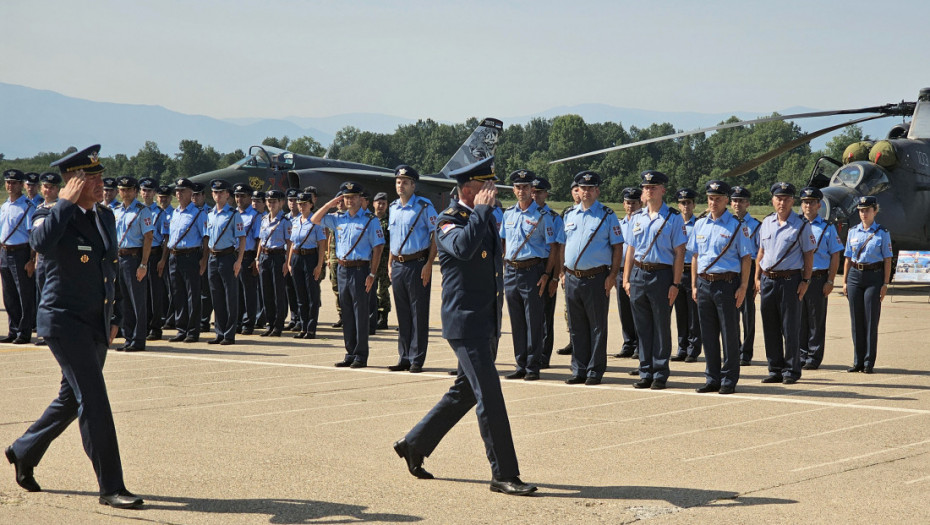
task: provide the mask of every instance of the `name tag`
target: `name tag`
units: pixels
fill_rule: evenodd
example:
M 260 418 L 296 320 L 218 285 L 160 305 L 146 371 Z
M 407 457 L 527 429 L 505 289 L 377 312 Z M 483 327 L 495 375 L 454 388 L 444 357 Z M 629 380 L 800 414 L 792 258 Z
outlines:
M 703 235 L 698 235 L 696 236 L 697 240 L 704 240 L 705 238 L 705 236 Z
M 83 251 L 92 252 L 93 250 L 91 246 L 78 245 L 77 247 L 78 251 Z

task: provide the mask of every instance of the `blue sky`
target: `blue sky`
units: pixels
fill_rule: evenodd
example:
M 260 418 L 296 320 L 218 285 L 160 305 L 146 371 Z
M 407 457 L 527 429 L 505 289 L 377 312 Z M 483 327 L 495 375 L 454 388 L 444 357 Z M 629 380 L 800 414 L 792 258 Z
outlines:
M 930 87 L 930 1 L 903 0 L 891 3 L 855 1 L 594 1 L 312 1 L 308 0 L 222 1 L 4 0 L 0 5 L 3 37 L 0 81 L 56 91 L 66 95 L 100 101 L 160 105 L 176 111 L 220 117 L 327 116 L 361 111 L 459 122 L 470 116 L 533 114 L 555 106 L 591 103 L 655 110 L 708 112 L 769 111 L 796 106 L 835 109 L 914 99 L 921 87 Z

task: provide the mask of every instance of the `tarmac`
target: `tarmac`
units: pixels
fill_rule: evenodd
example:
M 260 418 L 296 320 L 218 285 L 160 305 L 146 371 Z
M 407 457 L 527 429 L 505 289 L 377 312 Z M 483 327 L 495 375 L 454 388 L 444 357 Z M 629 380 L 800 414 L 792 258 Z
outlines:
M 853 360 L 846 298 L 836 293 L 830 296 L 825 364 L 793 385 L 768 385 L 759 319 L 753 364 L 743 368 L 736 395 L 695 394 L 704 383 L 704 359 L 694 363 L 673 362 L 667 391 L 634 390 L 633 360 L 610 358 L 602 386 L 566 385 L 570 356 L 553 355 L 552 366 L 535 382 L 501 380 L 524 481 L 539 485 L 536 497 L 511 497 L 489 492 L 490 471 L 473 411 L 451 431 L 424 465 L 438 479 L 418 480 L 409 475 L 391 446 L 437 402 L 451 384 L 456 358 L 441 336 L 439 278 L 437 267 L 432 297 L 430 348 L 423 374 L 387 371 L 397 361 L 395 323 L 372 338 L 368 369 L 333 368 L 344 355 L 341 331 L 329 327 L 335 320 L 334 298 L 326 281 L 317 340 L 240 336 L 235 346 L 196 344 L 153 342 L 144 353 L 109 352 L 105 373 L 117 428 L 127 488 L 146 500 L 142 510 L 117 510 L 98 504 L 95 476 L 74 424 L 55 441 L 34 474 L 45 491 L 28 494 L 15 484 L 12 465 L 0 464 L 0 524 L 40 524 L 182 524 L 414 522 L 449 523 L 930 523 L 930 304 L 925 286 L 894 286 L 883 304 L 876 374 L 846 373 Z M 61 370 L 46 347 L 0 345 L 0 444 L 4 447 L 22 434 L 57 394 Z M 513 369 L 511 333 L 503 333 L 497 365 L 501 375 Z M 609 353 L 618 351 L 622 337 L 615 302 L 610 303 Z M 568 342 L 560 293 L 556 319 L 556 349 Z

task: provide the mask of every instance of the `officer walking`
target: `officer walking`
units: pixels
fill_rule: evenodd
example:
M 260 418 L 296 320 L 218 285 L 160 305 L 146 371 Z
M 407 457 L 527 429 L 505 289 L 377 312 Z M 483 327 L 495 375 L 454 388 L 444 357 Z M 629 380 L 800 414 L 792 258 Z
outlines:
M 390 250 L 386 249 L 382 251 L 377 280 L 377 308 L 371 313 L 377 329 L 387 330 L 388 326 L 388 319 L 391 308 L 391 296 L 390 292 L 391 286 L 389 271 L 390 266 L 389 262 Z M 373 211 L 379 221 L 385 237 L 385 246 L 390 246 L 389 220 L 387 194 L 382 191 L 373 196 Z
M 756 257 L 759 246 L 759 230 L 761 226 L 761 222 L 751 216 L 748 212 L 750 204 L 751 192 L 740 186 L 733 186 L 730 195 L 732 213 L 743 225 L 744 234 L 748 235 L 753 244 L 753 250 L 752 261 L 750 265 L 750 283 L 756 283 Z M 750 366 L 753 355 L 756 315 L 755 301 L 756 291 L 754 285 L 751 285 L 740 309 L 740 317 L 743 328 L 743 335 L 740 348 L 740 366 Z
M 547 179 L 537 175 L 533 181 L 533 198 L 536 203 L 549 217 L 555 233 L 555 244 L 551 245 L 551 251 L 559 250 L 557 254 L 552 252 L 550 256 L 555 262 L 549 273 L 547 286 L 542 296 L 545 327 L 543 335 L 544 340 L 542 354 L 540 362 L 540 369 L 549 369 L 554 343 L 554 315 L 557 293 L 559 286 L 560 265 L 562 260 L 565 241 L 564 221 L 561 216 L 549 207 L 546 203 L 551 185 Z
M 428 347 L 429 313 L 432 267 L 437 254 L 435 235 L 437 213 L 429 200 L 414 194 L 419 175 L 413 167 L 401 164 L 395 170 L 395 188 L 399 198 L 390 204 L 388 235 L 390 244 L 388 267 L 389 277 L 393 291 L 399 330 L 398 345 L 399 361 L 387 368 L 392 371 L 408 370 L 413 373 L 420 373 L 424 364 Z
M 680 290 L 684 255 L 687 236 L 680 213 L 668 207 L 663 201 L 668 177 L 660 172 L 651 170 L 641 173 L 643 198 L 647 206 L 631 217 L 624 272 L 624 287 L 630 296 L 635 324 L 640 341 L 640 380 L 633 385 L 637 388 L 665 389 L 669 374 L 669 360 L 671 352 L 670 318 L 671 308 Z
M 108 344 L 117 330 L 110 322 L 115 292 L 117 241 L 114 216 L 108 207 L 94 206 L 102 197 L 100 174 L 103 170 L 98 159 L 99 146 L 92 146 L 55 162 L 67 182 L 60 195 L 61 199 L 55 206 L 38 211 L 42 217 L 31 234 L 30 243 L 45 259 L 46 289 L 39 306 L 38 333 L 47 340 L 50 348 L 63 372 L 59 395 L 36 422 L 5 451 L 6 458 L 15 466 L 17 484 L 31 492 L 42 490 L 34 477 L 34 470 L 53 441 L 77 417 L 84 448 L 94 467 L 100 491 L 99 503 L 119 508 L 137 508 L 144 502 L 125 488 L 115 428 L 102 371 Z
M 691 266 L 694 253 L 686 246 L 680 292 L 676 298 L 674 306 L 675 311 L 678 337 L 678 354 L 669 360 L 674 361 L 683 361 L 691 363 L 696 361 L 701 352 L 701 335 L 696 302 L 693 298 L 692 289 Z M 688 239 L 690 239 L 697 219 L 694 215 L 695 200 L 697 196 L 696 192 L 688 187 L 676 191 L 676 196 Z
M 882 302 L 886 294 L 891 275 L 891 261 L 892 255 L 890 234 L 886 229 L 874 221 L 880 207 L 875 196 L 871 196 L 860 197 L 857 207 L 861 222 L 849 231 L 845 250 L 844 281 L 843 292 L 847 297 L 849 304 L 854 350 L 854 364 L 847 372 L 863 372 L 869 374 L 873 373 L 877 354 L 877 336 Z
M 10 198 L 0 208 L 0 276 L 2 283 L 4 307 L 7 313 L 9 328 L 8 335 L 0 341 L 4 343 L 25 344 L 30 342 L 33 328 L 36 321 L 36 307 L 35 258 L 29 244 L 29 233 L 32 228 L 35 205 L 22 193 L 23 189 L 24 173 L 17 169 L 9 169 L 4 172 L 5 188 Z
M 201 325 L 200 319 L 201 301 L 201 280 L 206 268 L 208 252 L 206 235 L 207 217 L 203 210 L 192 201 L 194 183 L 184 177 L 176 181 L 175 192 L 179 202 L 167 225 L 168 231 L 167 249 L 163 255 L 162 261 L 168 260 L 172 292 L 172 300 L 175 313 L 175 325 L 178 333 L 168 341 L 192 343 L 199 341 Z
M 437 240 L 442 278 L 442 336 L 448 340 L 458 359 L 458 374 L 452 386 L 435 407 L 403 438 L 394 444 L 394 451 L 405 460 L 410 473 L 419 479 L 433 479 L 432 475 L 422 467 L 423 459 L 429 456 L 449 430 L 475 405 L 480 433 L 484 441 L 492 472 L 491 491 L 514 495 L 526 495 L 536 491 L 536 487 L 522 482 L 519 477 L 519 470 L 500 382 L 494 363 L 496 356 L 496 339 L 500 333 L 503 284 L 500 269 L 502 262 L 501 244 L 491 207 L 496 195 L 492 156 L 484 160 L 449 173 L 457 180 L 459 200 L 441 214 L 438 223 Z
M 618 308 L 623 338 L 623 344 L 620 352 L 612 357 L 639 359 L 639 344 L 629 296 L 623 286 L 624 273 L 622 267 L 617 276 L 616 291 Z M 640 188 L 627 187 L 622 190 L 623 202 L 625 216 L 620 220 L 621 232 L 624 239 L 630 238 L 629 229 L 633 215 L 642 208 L 642 192 Z M 634 370 L 634 375 L 638 375 L 638 370 Z
M 235 342 L 239 302 L 238 276 L 241 271 L 246 241 L 244 224 L 237 209 L 228 204 L 231 186 L 226 180 L 215 179 L 210 182 L 211 194 L 216 204 L 209 212 L 207 230 L 209 252 L 208 267 L 208 277 L 214 311 L 214 328 L 216 337 L 207 344 L 233 345 Z
M 269 190 L 267 194 L 268 213 L 262 220 L 260 228 L 256 264 L 259 269 L 261 288 L 269 328 L 260 335 L 264 337 L 280 337 L 284 328 L 287 311 L 287 304 L 285 280 L 288 275 L 288 268 L 285 263 L 291 232 L 291 224 L 286 218 L 282 208 L 285 196 L 284 192 L 277 190 Z
M 718 392 L 722 394 L 734 394 L 740 371 L 739 358 L 739 331 L 738 310 L 746 296 L 749 283 L 751 256 L 753 247 L 748 235 L 743 232 L 742 223 L 727 211 L 727 202 L 731 189 L 725 182 L 712 180 L 706 184 L 705 191 L 708 202 L 707 215 L 697 221 L 688 242 L 688 248 L 692 255 L 691 264 L 692 298 L 697 304 L 705 353 L 705 385 L 697 389 L 698 393 Z
M 339 301 L 341 306 L 346 353 L 344 360 L 334 364 L 338 367 L 366 368 L 369 354 L 368 338 L 369 334 L 369 295 L 374 285 L 384 241 L 384 235 L 374 214 L 362 210 L 360 195 L 364 189 L 356 182 L 345 182 L 340 187 L 341 195 L 332 199 L 313 214 L 310 220 L 315 224 L 321 224 L 334 232 L 338 270 Z M 340 200 L 344 202 L 347 211 L 340 213 L 327 213 Z
M 798 328 L 800 324 L 800 303 L 809 286 L 812 269 L 813 252 L 816 243 L 807 220 L 792 211 L 796 187 L 786 182 L 778 182 L 771 187 L 772 201 L 775 212 L 764 219 L 759 233 L 760 245 L 757 257 L 755 286 L 760 295 L 760 305 L 769 375 L 761 382 L 795 384 L 801 376 L 801 364 Z
M 124 346 L 117 349 L 129 352 L 144 350 L 149 327 L 148 318 L 148 264 L 154 233 L 155 226 L 151 210 L 136 199 L 139 186 L 135 178 L 126 176 L 118 177 L 117 184 L 122 203 L 114 209 L 118 239 L 119 272 L 122 312 L 122 333 L 126 340 Z
M 838 269 L 840 254 L 843 250 L 834 225 L 827 223 L 818 213 L 821 207 L 823 195 L 819 188 L 807 187 L 800 192 L 802 214 L 809 224 L 816 241 L 816 245 L 813 257 L 813 270 L 811 276 L 811 282 L 801 302 L 800 351 L 802 370 L 816 370 L 820 365 L 824 357 L 825 329 L 827 314 L 828 297 L 834 287 L 834 279 Z
M 578 384 L 595 385 L 600 384 L 606 368 L 606 350 L 608 331 L 609 292 L 616 285 L 616 276 L 622 264 L 622 249 L 624 240 L 621 233 L 619 222 L 613 210 L 601 204 L 598 199 L 601 179 L 598 173 L 591 171 L 582 171 L 573 178 L 579 187 L 580 202 L 563 215 L 566 238 L 564 258 L 562 271 L 566 305 L 570 322 L 569 326 L 572 345 L 572 376 L 566 380 L 566 384 Z
M 147 177 L 139 180 L 139 185 L 142 198 L 142 204 L 150 211 L 154 228 L 149 256 L 145 263 L 147 267 L 148 296 L 147 313 L 148 324 L 146 340 L 160 340 L 162 335 L 163 314 L 165 295 L 165 287 L 163 277 L 158 271 L 158 263 L 161 259 L 163 251 L 165 211 L 155 203 L 158 184 L 154 178 Z
M 241 267 L 238 276 L 239 300 L 238 314 L 236 320 L 238 333 L 245 335 L 251 335 L 255 327 L 258 311 L 258 296 L 259 292 L 257 274 L 254 264 L 257 252 L 257 241 L 261 218 L 257 211 L 251 204 L 251 187 L 245 183 L 238 183 L 233 186 L 233 193 L 238 213 L 243 226 L 245 243 Z

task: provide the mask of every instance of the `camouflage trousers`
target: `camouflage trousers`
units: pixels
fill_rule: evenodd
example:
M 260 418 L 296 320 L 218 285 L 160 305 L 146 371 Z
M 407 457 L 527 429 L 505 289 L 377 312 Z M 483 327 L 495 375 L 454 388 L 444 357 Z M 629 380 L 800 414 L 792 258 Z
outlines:
M 339 303 L 339 293 L 337 276 L 338 270 L 338 264 L 335 259 L 330 259 L 329 264 L 329 278 L 336 301 L 335 303 L 337 311 L 341 319 L 341 307 Z
M 386 262 L 384 262 L 385 267 L 379 267 L 377 274 L 377 281 L 376 281 L 378 301 L 378 312 L 387 313 L 391 311 L 391 298 L 390 294 L 391 284 L 387 273 Z

